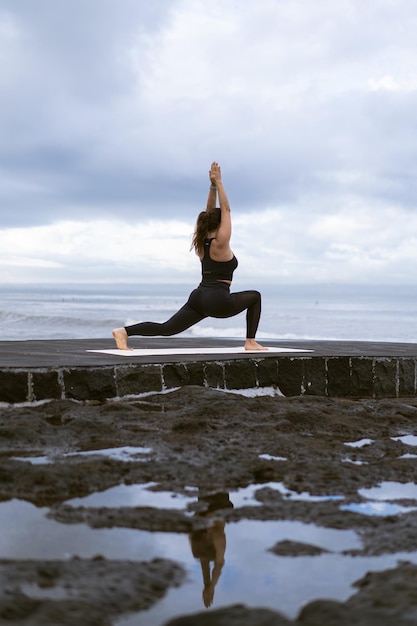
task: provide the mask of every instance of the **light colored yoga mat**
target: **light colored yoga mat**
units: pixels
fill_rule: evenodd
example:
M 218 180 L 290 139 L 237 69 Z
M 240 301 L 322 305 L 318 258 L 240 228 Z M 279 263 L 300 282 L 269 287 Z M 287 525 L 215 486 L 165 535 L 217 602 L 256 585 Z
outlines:
M 89 352 L 94 352 L 119 356 L 133 357 L 150 356 L 192 355 L 195 354 L 201 355 L 214 354 L 241 354 L 246 353 L 265 355 L 265 352 L 256 350 L 246 351 L 242 345 L 238 347 L 212 347 L 208 348 L 200 347 L 170 348 L 159 348 L 124 350 L 113 349 L 95 350 L 86 350 Z M 268 347 L 268 353 L 286 353 L 313 352 L 313 350 L 299 349 L 279 347 Z

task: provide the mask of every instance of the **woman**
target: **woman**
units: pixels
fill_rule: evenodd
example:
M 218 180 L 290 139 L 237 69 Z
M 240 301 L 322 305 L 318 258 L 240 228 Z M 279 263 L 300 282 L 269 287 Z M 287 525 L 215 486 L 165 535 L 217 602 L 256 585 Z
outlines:
M 245 350 L 268 350 L 255 341 L 255 337 L 259 322 L 261 310 L 261 297 L 258 291 L 246 291 L 235 293 L 229 293 L 234 271 L 239 264 L 230 247 L 231 227 L 230 205 L 222 182 L 221 171 L 217 162 L 213 162 L 209 174 L 211 184 L 208 197 L 206 210 L 199 213 L 193 238 L 192 245 L 202 264 L 202 280 L 199 286 L 192 291 L 187 302 L 180 310 L 164 323 L 144 322 L 116 329 L 112 333 L 118 349 L 128 350 L 128 337 L 133 335 L 148 336 L 169 336 L 181 333 L 207 317 L 224 318 L 232 317 L 246 310 L 246 333 Z M 216 198 L 218 193 L 220 208 L 216 208 Z
M 204 586 L 202 595 L 204 604 L 207 609 L 213 604 L 215 589 L 221 574 L 225 561 L 226 543 L 225 520 L 216 518 L 217 511 L 224 509 L 233 509 L 233 503 L 230 501 L 228 492 L 218 492 L 214 494 L 198 497 L 198 501 L 205 509 L 199 509 L 194 515 L 205 518 L 210 521 L 208 526 L 192 531 L 189 535 L 189 539 L 193 556 L 200 561 L 201 568 Z M 210 567 L 213 562 L 213 568 Z

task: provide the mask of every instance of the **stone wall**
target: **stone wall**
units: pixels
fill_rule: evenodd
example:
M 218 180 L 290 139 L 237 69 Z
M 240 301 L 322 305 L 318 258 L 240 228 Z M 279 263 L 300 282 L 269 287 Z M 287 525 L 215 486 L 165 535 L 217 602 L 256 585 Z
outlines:
M 54 399 L 97 400 L 141 394 L 154 391 L 158 392 L 187 385 L 194 385 L 225 389 L 246 389 L 258 387 L 273 387 L 279 389 L 284 396 L 311 395 L 337 397 L 379 398 L 384 397 L 408 397 L 417 395 L 417 359 L 409 357 L 360 357 L 285 356 L 274 358 L 258 358 L 239 360 L 181 362 L 158 364 L 135 364 L 107 366 L 39 368 L 0 368 L 0 402 L 17 403 Z

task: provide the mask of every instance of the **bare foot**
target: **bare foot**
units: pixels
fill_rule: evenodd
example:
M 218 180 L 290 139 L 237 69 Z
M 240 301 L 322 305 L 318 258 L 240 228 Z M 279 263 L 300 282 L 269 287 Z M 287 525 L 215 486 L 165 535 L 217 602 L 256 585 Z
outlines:
M 245 344 L 245 350 L 267 351 L 269 349 L 266 347 L 264 347 L 259 344 L 253 339 L 246 339 Z
M 133 349 L 129 348 L 127 344 L 128 336 L 126 331 L 125 328 L 117 328 L 112 331 L 112 334 L 115 340 L 118 349 L 123 350 L 131 350 Z

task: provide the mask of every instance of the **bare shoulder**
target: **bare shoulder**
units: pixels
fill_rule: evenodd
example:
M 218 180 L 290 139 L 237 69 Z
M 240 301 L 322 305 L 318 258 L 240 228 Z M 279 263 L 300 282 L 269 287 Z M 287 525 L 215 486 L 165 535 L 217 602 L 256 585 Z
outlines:
M 210 256 L 213 260 L 222 261 L 227 261 L 233 259 L 233 253 L 230 247 L 229 241 L 225 241 L 223 242 L 216 238 L 212 240 L 210 248 Z

